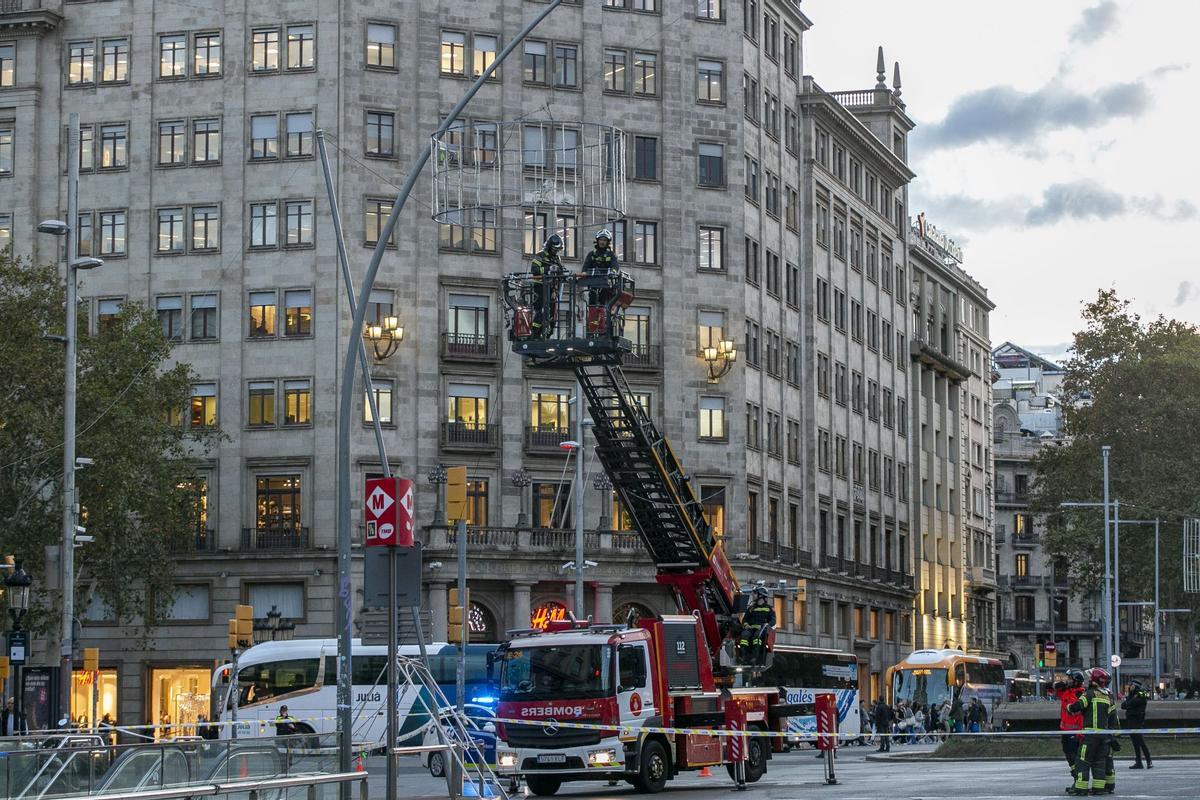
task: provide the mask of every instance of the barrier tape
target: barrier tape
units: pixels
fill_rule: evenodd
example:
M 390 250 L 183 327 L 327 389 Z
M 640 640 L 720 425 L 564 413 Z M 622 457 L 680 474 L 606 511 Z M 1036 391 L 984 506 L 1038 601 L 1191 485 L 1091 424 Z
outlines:
M 835 734 L 822 734 L 806 731 L 789 732 L 769 731 L 735 731 L 719 728 L 688 728 L 653 726 L 633 726 L 595 723 L 561 722 L 556 720 L 496 718 L 496 722 L 508 724 L 589 730 L 614 731 L 620 736 L 632 737 L 644 733 L 659 733 L 677 735 L 699 735 L 746 738 L 782 738 L 815 741 L 821 736 L 835 736 L 840 739 L 853 740 L 876 737 L 904 738 L 936 736 L 941 737 L 989 737 L 1004 736 L 1025 737 L 1058 736 L 1076 734 L 1091 735 L 1150 734 L 1165 735 L 1200 734 L 1200 727 L 1119 729 L 1096 731 L 1004 731 L 954 732 L 928 731 L 918 734 L 908 732 L 878 733 L 863 732 L 859 733 L 839 732 Z

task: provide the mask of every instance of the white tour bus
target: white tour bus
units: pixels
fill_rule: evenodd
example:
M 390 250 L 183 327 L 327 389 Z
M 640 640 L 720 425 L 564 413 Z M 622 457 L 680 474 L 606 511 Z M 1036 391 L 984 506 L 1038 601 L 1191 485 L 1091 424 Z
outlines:
M 855 655 L 840 651 L 788 645 L 775 645 L 768 668 L 750 678 L 746 683 L 758 687 L 778 687 L 785 692 L 787 704 L 815 704 L 815 695 L 830 693 L 835 695 L 838 714 L 838 730 L 840 734 L 858 735 L 862 730 L 858 711 L 860 700 L 858 659 Z M 788 732 L 794 734 L 816 734 L 815 708 L 813 714 L 788 717 Z

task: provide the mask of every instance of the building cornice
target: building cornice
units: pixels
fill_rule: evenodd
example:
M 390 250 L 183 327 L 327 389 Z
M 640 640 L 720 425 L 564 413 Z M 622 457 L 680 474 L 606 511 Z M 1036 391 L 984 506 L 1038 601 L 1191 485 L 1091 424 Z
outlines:
M 917 174 L 888 148 L 849 110 L 817 85 L 810 76 L 805 76 L 805 84 L 812 87 L 812 91 L 802 91 L 798 96 L 799 107 L 811 112 L 837 130 L 849 137 L 858 145 L 857 149 L 871 161 L 878 172 L 892 179 L 897 188 L 913 180 Z
M 57 28 L 63 20 L 63 16 L 51 10 L 39 8 L 24 9 L 25 4 L 33 5 L 25 0 L 0 0 L 0 35 L 7 38 L 20 37 L 40 37 Z

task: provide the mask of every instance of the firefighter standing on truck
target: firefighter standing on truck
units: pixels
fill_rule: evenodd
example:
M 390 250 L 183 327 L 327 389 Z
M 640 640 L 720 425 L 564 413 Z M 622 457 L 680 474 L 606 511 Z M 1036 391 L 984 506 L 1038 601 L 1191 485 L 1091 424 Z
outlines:
M 1068 711 L 1068 707 L 1075 703 L 1084 692 L 1085 675 L 1081 670 L 1072 669 L 1067 671 L 1067 680 L 1058 682 L 1054 685 L 1060 704 L 1060 730 L 1064 732 L 1061 736 L 1062 749 L 1073 778 L 1075 777 L 1076 765 L 1082 735 L 1083 721 L 1082 714 Z
M 546 338 L 550 333 L 554 317 L 553 298 L 558 288 L 551 277 L 562 272 L 563 268 L 558 253 L 563 249 L 563 242 L 559 234 L 553 234 L 547 238 L 541 251 L 535 254 L 530 264 L 530 271 L 534 309 L 532 327 L 533 338 Z
M 748 606 L 742 617 L 742 631 L 738 649 L 743 663 L 756 664 L 765 664 L 766 646 L 770 629 L 776 625 L 776 616 L 774 608 L 769 601 L 767 591 L 760 586 L 754 589 Z
M 1115 704 L 1108 688 L 1110 681 L 1109 673 L 1101 668 L 1093 668 L 1089 674 L 1089 686 L 1081 696 L 1067 708 L 1069 712 L 1082 714 L 1084 737 L 1076 763 L 1076 780 L 1067 792 L 1076 795 L 1115 793 L 1116 778 L 1111 753 L 1115 746 L 1119 748 L 1115 735 L 1105 732 L 1119 727 Z

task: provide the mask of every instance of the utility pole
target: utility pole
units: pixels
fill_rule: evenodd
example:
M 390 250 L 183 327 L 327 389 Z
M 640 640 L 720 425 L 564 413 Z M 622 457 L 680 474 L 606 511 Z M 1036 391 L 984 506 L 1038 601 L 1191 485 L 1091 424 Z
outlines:
M 1110 480 L 1109 465 L 1111 446 L 1105 445 L 1101 447 L 1103 464 L 1104 546 L 1104 584 L 1102 601 L 1104 606 L 1104 611 L 1102 618 L 1104 629 L 1105 662 L 1111 669 L 1112 657 L 1114 653 L 1112 628 L 1113 624 L 1113 609 L 1111 587 L 1111 574 L 1110 570 L 1111 558 L 1109 537 L 1110 533 Z
M 1119 656 L 1121 649 L 1121 625 L 1119 583 L 1119 561 L 1120 505 L 1119 500 L 1113 500 L 1113 604 L 1114 636 L 1113 653 Z M 1113 672 L 1114 683 L 1119 692 L 1120 686 L 1120 666 L 1113 666 L 1110 659 L 1110 668 Z
M 67 190 L 65 348 L 63 492 L 62 497 L 62 532 L 60 557 L 62 592 L 60 659 L 59 719 L 70 719 L 70 707 L 73 654 L 74 591 L 74 545 L 77 505 L 75 478 L 76 460 L 77 340 L 77 309 L 78 204 L 80 125 L 78 112 L 69 114 L 68 146 L 67 150 L 68 166 Z
M 1154 655 L 1153 664 L 1154 674 L 1151 697 L 1157 690 L 1161 674 L 1160 649 L 1160 596 L 1159 592 L 1160 572 L 1160 518 L 1155 518 L 1154 523 L 1155 557 L 1155 570 L 1154 623 L 1153 627 L 1154 645 Z
M 581 620 L 585 618 L 584 578 L 584 454 L 585 450 L 583 421 L 585 412 L 585 403 L 581 383 L 577 381 L 575 393 L 576 401 L 575 437 L 577 444 L 575 450 L 574 529 L 575 560 L 574 567 L 574 613 L 576 618 Z

